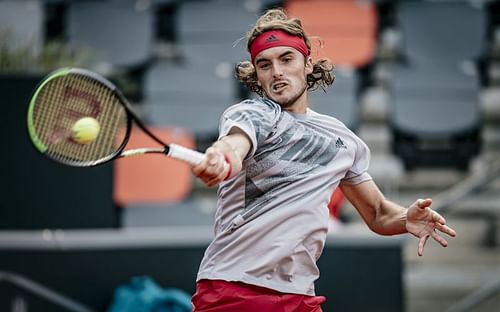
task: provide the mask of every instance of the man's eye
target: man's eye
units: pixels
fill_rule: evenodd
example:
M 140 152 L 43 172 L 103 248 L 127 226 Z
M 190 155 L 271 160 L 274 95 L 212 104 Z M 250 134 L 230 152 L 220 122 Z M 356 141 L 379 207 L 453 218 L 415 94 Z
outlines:
M 266 69 L 270 66 L 269 65 L 268 63 L 266 63 L 259 65 L 259 68 L 262 69 Z

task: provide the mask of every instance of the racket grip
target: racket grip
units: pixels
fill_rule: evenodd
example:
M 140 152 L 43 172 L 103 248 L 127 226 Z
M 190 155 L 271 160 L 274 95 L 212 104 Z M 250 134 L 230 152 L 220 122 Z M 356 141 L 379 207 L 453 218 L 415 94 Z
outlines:
M 168 156 L 188 163 L 192 165 L 196 165 L 202 162 L 205 156 L 204 154 L 194 150 L 175 144 L 169 144 L 169 151 L 167 154 Z

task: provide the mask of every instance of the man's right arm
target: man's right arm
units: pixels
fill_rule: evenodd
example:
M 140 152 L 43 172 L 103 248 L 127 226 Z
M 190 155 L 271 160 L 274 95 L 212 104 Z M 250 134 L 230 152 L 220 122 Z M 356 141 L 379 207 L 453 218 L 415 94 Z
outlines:
M 236 175 L 241 171 L 243 161 L 250 150 L 251 146 L 251 142 L 247 135 L 240 129 L 236 127 L 233 127 L 227 136 L 223 137 L 211 145 L 205 152 L 205 160 L 192 168 L 194 175 L 201 179 L 208 187 L 216 186 L 221 182 L 230 178 Z

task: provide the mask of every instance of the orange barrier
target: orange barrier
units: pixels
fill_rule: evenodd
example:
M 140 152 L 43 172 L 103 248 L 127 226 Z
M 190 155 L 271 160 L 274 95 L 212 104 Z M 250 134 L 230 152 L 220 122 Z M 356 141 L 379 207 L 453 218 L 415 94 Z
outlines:
M 356 68 L 362 67 L 372 61 L 375 56 L 376 50 L 376 37 L 378 18 L 375 5 L 371 2 L 366 2 L 351 0 L 338 1 L 320 0 L 289 0 L 285 2 L 285 9 L 290 17 L 295 17 L 300 18 L 308 36 L 312 37 L 311 40 L 313 45 L 312 54 L 313 59 L 324 57 L 329 58 L 335 65 Z M 324 45 L 321 48 L 318 41 L 313 38 L 319 36 Z
M 180 161 L 172 159 L 160 154 L 149 154 L 147 155 L 135 156 L 119 159 L 114 162 L 114 173 L 113 198 L 116 204 L 122 207 L 133 204 L 142 203 L 168 203 L 179 202 L 186 198 L 191 192 L 193 180 L 190 167 L 189 165 Z M 169 143 L 175 143 L 190 148 L 195 148 L 195 139 L 191 133 L 178 128 L 168 128 L 150 127 L 151 131 L 161 139 Z M 127 148 L 156 147 L 157 143 L 139 129 L 133 129 Z

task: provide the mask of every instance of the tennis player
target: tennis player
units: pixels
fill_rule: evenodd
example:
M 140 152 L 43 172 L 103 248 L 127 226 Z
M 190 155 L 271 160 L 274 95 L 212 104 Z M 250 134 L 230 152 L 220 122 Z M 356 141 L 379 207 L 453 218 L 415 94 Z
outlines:
M 316 263 L 322 252 L 327 234 L 329 213 L 327 205 L 333 191 L 339 187 L 357 210 L 370 229 L 381 235 L 411 233 L 419 239 L 417 254 L 422 255 L 427 239 L 431 237 L 444 247 L 449 243 L 437 233 L 439 231 L 455 237 L 455 231 L 446 225 L 445 219 L 431 208 L 432 199 L 418 199 L 408 209 L 386 199 L 368 173 L 370 152 L 366 144 L 337 119 L 317 113 L 308 107 L 308 91 L 333 84 L 333 66 L 326 58 L 313 62 L 310 55 L 311 44 L 298 19 L 290 18 L 280 9 L 272 9 L 263 14 L 247 35 L 251 62 L 240 63 L 235 70 L 240 81 L 262 97 L 249 99 L 228 108 L 221 117 L 219 140 L 206 150 L 206 160 L 193 168 L 193 173 L 208 186 L 219 185 L 214 238 L 205 253 L 198 272 L 196 292 L 192 299 L 193 311 L 270 312 L 279 311 L 318 312 L 326 298 L 315 295 L 314 282 L 320 276 Z

